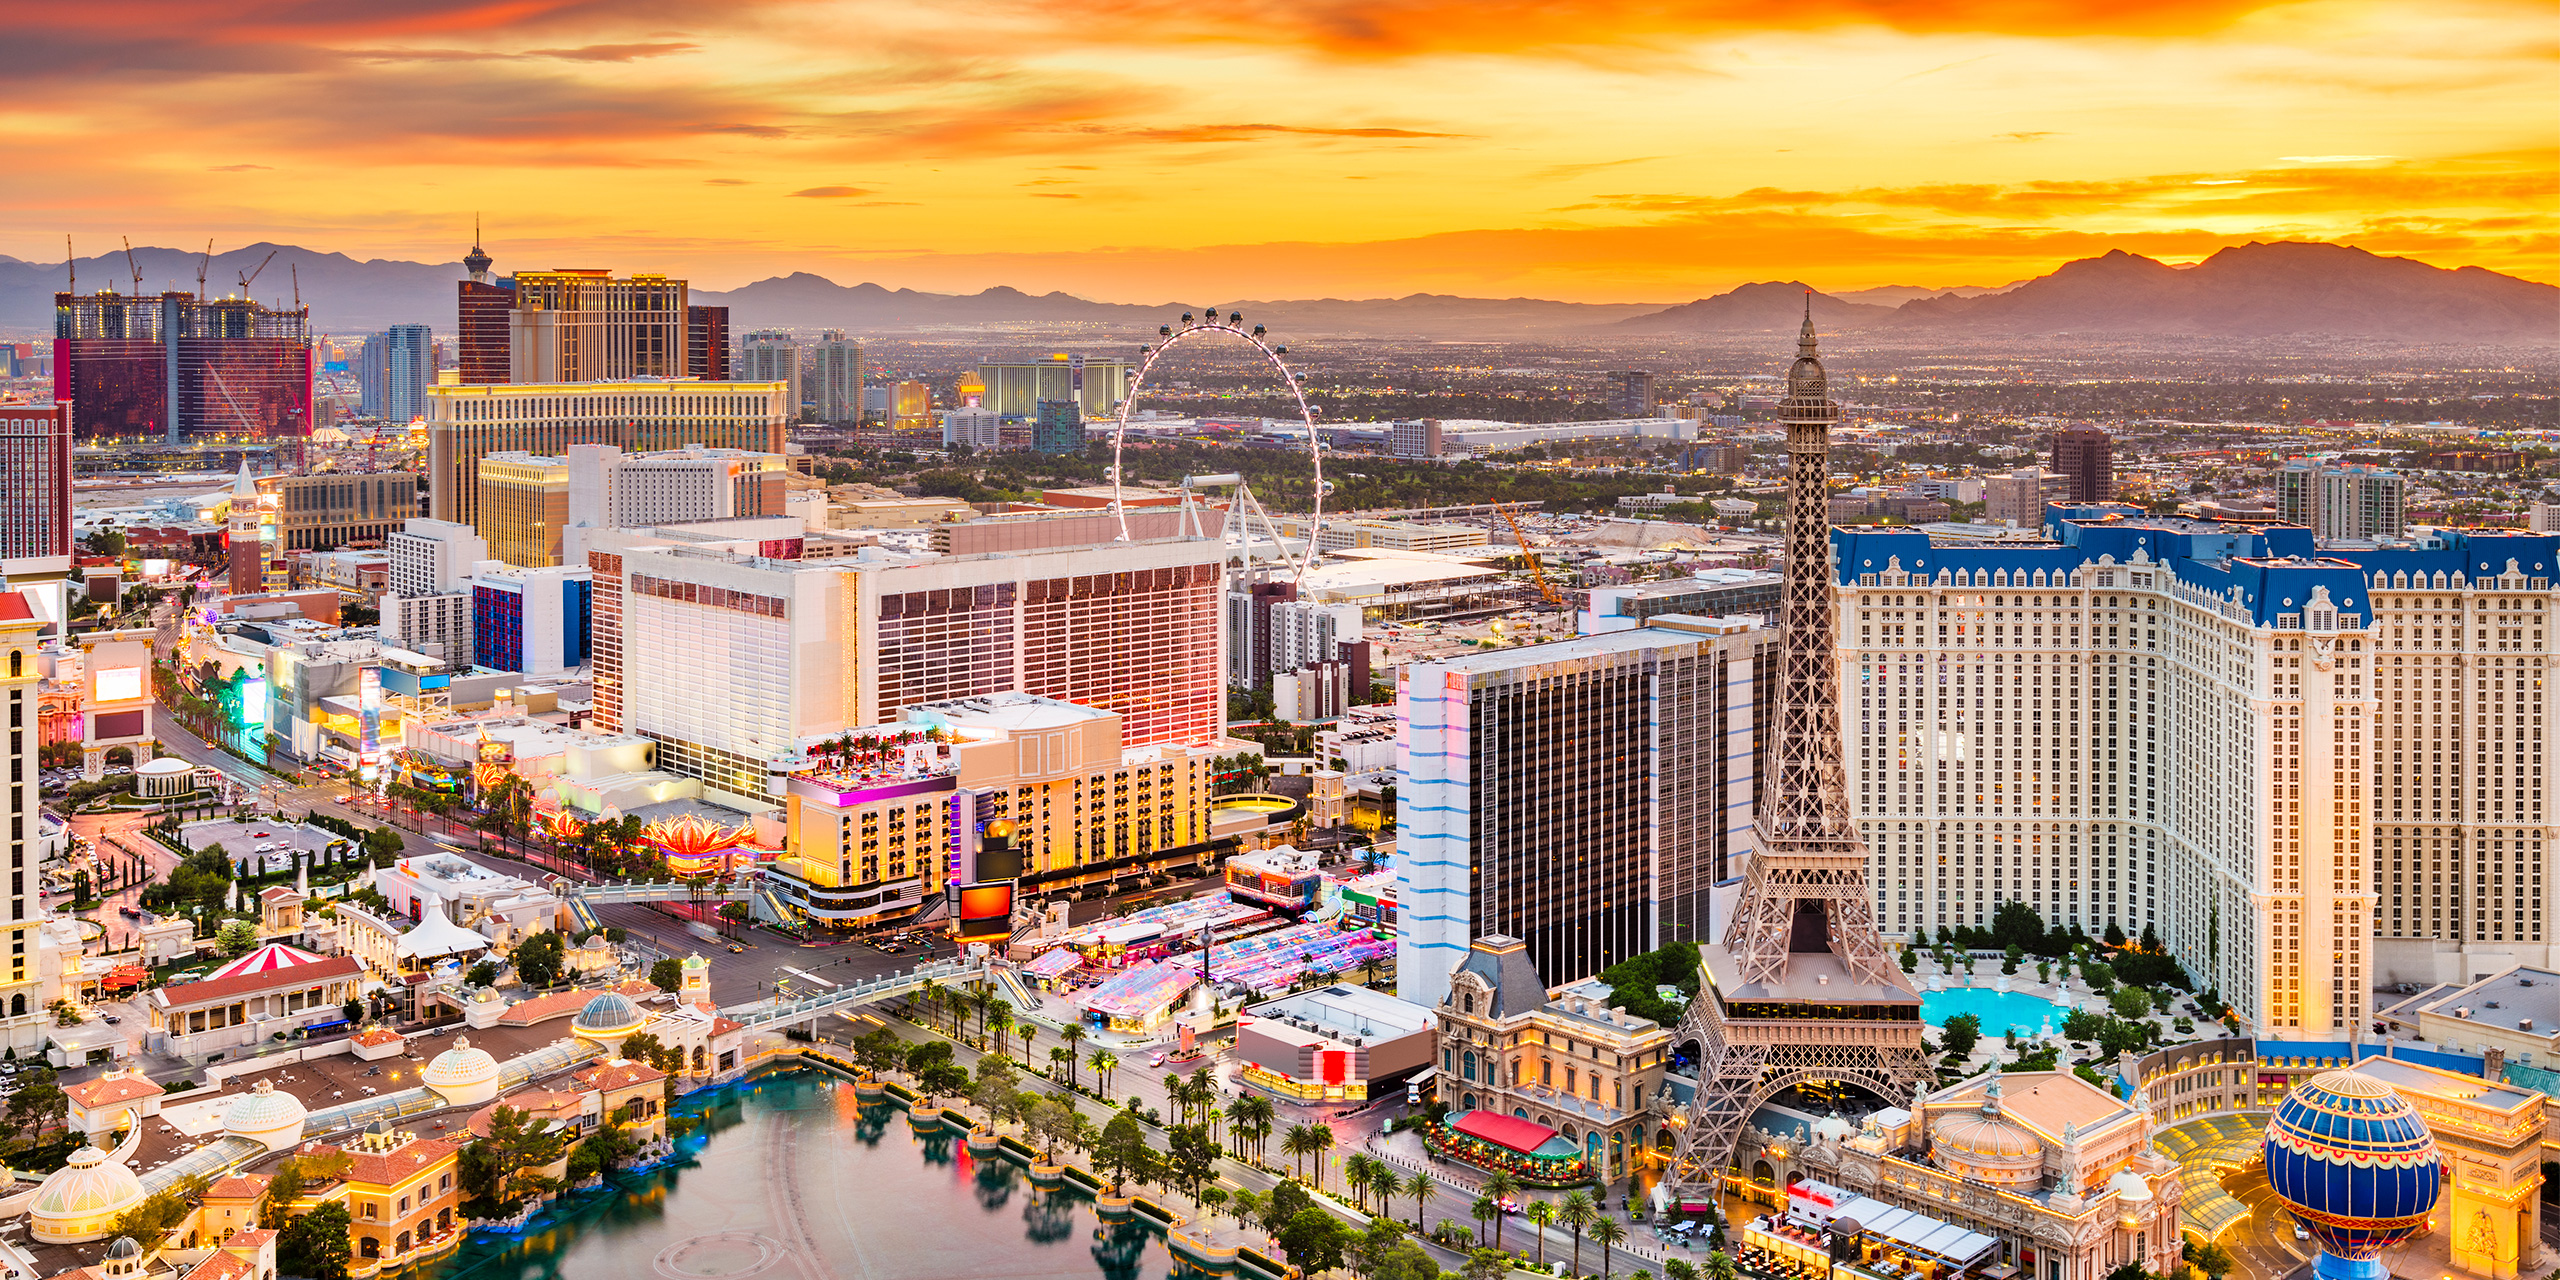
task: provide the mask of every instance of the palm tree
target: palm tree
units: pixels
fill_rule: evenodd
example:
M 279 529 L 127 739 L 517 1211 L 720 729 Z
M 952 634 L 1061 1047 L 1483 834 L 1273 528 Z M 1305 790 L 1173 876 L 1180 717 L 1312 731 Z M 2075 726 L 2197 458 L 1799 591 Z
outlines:
M 1322 1191 L 1324 1182 L 1325 1156 L 1335 1144 L 1336 1136 L 1328 1125 L 1314 1124 L 1305 1126 L 1313 1130 L 1310 1139 L 1314 1156 L 1315 1184 L 1317 1190 Z
M 1000 1058 L 1005 1057 L 1010 1033 L 1014 1025 L 1010 1008 L 1002 1000 L 997 1002 L 989 1017 L 988 1026 L 994 1053 Z
M 1506 1172 L 1496 1171 L 1486 1178 L 1480 1189 L 1485 1197 L 1496 1202 L 1515 1199 L 1520 1193 L 1520 1183 Z M 1491 1246 L 1497 1249 L 1501 1247 L 1502 1223 L 1497 1217 Z
M 1282 1144 L 1283 1152 L 1292 1156 L 1294 1176 L 1304 1182 L 1304 1156 L 1315 1150 L 1315 1141 L 1312 1131 L 1314 1126 L 1302 1123 L 1291 1127 L 1283 1137 Z
M 1118 1066 L 1118 1058 L 1106 1049 L 1097 1048 L 1087 1061 L 1097 1071 L 1097 1093 L 1107 1100 L 1109 1094 L 1110 1074 Z
M 1592 1238 L 1603 1247 L 1603 1280 L 1608 1280 L 1612 1259 L 1611 1249 L 1625 1239 L 1627 1234 L 1626 1228 L 1615 1218 L 1603 1216 L 1590 1227 Z
M 1501 1214 L 1499 1206 L 1489 1197 L 1481 1195 L 1473 1201 L 1469 1211 L 1470 1215 L 1479 1225 L 1479 1235 L 1484 1225 L 1489 1222 L 1494 1224 L 1494 1229 L 1498 1233 Z
M 1060 1029 L 1060 1038 L 1068 1051 L 1069 1075 L 1069 1084 L 1071 1089 L 1076 1087 L 1077 1045 L 1087 1037 L 1087 1032 L 1080 1022 L 1070 1022 Z
M 1366 1197 L 1370 1186 L 1372 1158 L 1362 1153 L 1355 1153 L 1346 1157 L 1342 1162 L 1346 1184 L 1355 1196 L 1355 1207 L 1366 1213 Z
M 1545 1266 L 1544 1259 L 1545 1228 L 1555 1220 L 1556 1207 L 1552 1202 L 1544 1200 L 1534 1200 L 1524 1209 L 1524 1216 L 1536 1227 L 1537 1247 L 1537 1264 L 1542 1270 Z
M 982 982 L 971 985 L 967 993 L 968 1007 L 974 1010 L 978 1016 L 980 1035 L 983 1040 L 986 1033 L 988 1018 L 995 1002 L 995 994 L 987 983 Z
M 1217 1087 L 1208 1068 L 1202 1067 L 1191 1076 L 1191 1086 L 1203 1118 L 1208 1124 L 1211 1142 L 1215 1144 L 1219 1138 L 1219 1125 L 1220 1115 L 1216 1106 Z
M 929 1018 L 938 1019 L 941 1006 L 940 1002 L 942 992 L 939 982 L 932 978 L 926 978 L 919 984 L 915 999 L 925 1010 Z
M 1732 1257 L 1723 1250 L 1717 1250 L 1710 1253 L 1705 1261 L 1702 1271 L 1707 1280 L 1737 1280 L 1738 1270 Z
M 1435 1181 L 1427 1171 L 1417 1170 L 1405 1179 L 1403 1186 L 1404 1193 L 1413 1196 L 1416 1202 L 1416 1230 L 1427 1233 L 1427 1202 L 1435 1188 Z
M 1051 1075 L 1054 1080 L 1059 1065 L 1063 1062 L 1072 1078 L 1075 1061 L 1075 1055 L 1072 1049 L 1064 1046 L 1053 1046 L 1049 1051 L 1049 1058 L 1052 1064 Z
M 1243 1155 L 1243 1148 L 1250 1130 L 1255 1099 L 1250 1096 L 1239 1096 L 1231 1101 L 1224 1110 L 1224 1115 L 1229 1123 L 1229 1136 L 1231 1140 L 1231 1148 L 1240 1160 Z
M 1568 1194 L 1560 1204 L 1555 1217 L 1573 1233 L 1573 1253 L 1572 1272 L 1577 1275 L 1583 1274 L 1579 1261 L 1579 1250 L 1584 1232 L 1600 1220 L 1600 1212 L 1586 1191 L 1576 1189 Z

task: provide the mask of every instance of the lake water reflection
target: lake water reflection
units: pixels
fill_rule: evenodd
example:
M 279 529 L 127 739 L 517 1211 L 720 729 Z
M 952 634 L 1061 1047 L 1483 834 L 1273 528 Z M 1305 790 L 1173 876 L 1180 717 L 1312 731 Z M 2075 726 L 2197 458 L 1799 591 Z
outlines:
M 772 1074 L 688 1101 L 682 1110 L 705 1121 L 679 1143 L 683 1162 L 582 1197 L 516 1237 L 477 1237 L 422 1273 L 425 1280 L 802 1280 L 957 1280 L 962 1277 L 1008 1280 L 1157 1280 L 1200 1273 L 1171 1257 L 1160 1232 L 1139 1219 L 1101 1221 L 1082 1194 L 1034 1186 L 1020 1167 L 1000 1157 L 973 1157 L 957 1137 L 938 1128 L 921 1135 L 897 1106 L 859 1103 L 852 1086 L 815 1070 Z

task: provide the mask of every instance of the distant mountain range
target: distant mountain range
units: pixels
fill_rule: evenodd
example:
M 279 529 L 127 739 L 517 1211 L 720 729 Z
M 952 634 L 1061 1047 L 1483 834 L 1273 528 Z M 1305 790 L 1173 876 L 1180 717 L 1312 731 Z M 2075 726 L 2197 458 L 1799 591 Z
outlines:
M 2345 246 L 2307 242 L 2251 243 L 2222 250 L 2187 268 L 2120 251 L 2064 264 L 2053 273 L 1996 291 L 1951 291 L 1886 307 L 1815 294 L 1814 317 L 1824 329 L 1891 335 L 2028 336 L 2191 335 L 2224 338 L 2330 336 L 2410 343 L 2479 341 L 2560 344 L 2560 288 L 2473 267 L 2450 270 Z M 1800 325 L 1806 287 L 1800 283 L 1760 283 L 1625 321 L 1615 327 L 1627 332 L 1708 334 L 1790 330 Z
M 2184 269 L 2121 251 L 2064 264 L 2051 274 L 2002 286 L 1892 286 L 1812 296 L 1815 319 L 1824 330 L 1927 337 L 2190 335 L 2230 338 L 2326 335 L 2407 343 L 2478 341 L 2560 344 L 2560 289 L 2473 267 L 2450 270 L 2328 243 L 2285 242 L 2235 246 Z M 1532 336 L 1738 335 L 1795 329 L 1810 289 L 1798 282 L 1761 282 L 1681 305 L 1595 304 L 1417 294 L 1399 298 L 1236 301 L 1217 304 L 1284 333 Z M 1115 304 L 1000 287 L 969 295 L 934 294 L 867 283 L 845 286 L 804 271 L 725 291 L 695 290 L 696 302 L 731 307 L 733 331 L 765 327 L 877 331 L 931 327 L 1070 323 L 1148 329 L 1192 308 L 1184 304 Z M 208 290 L 225 294 L 254 272 L 250 295 L 280 305 L 299 292 L 322 332 L 355 333 L 411 322 L 450 332 L 461 264 L 372 260 L 262 243 L 213 255 L 205 269 Z M 79 287 L 130 290 L 138 266 L 144 293 L 195 289 L 200 257 L 183 249 L 141 248 L 77 260 Z M 50 330 L 53 295 L 67 284 L 64 266 L 0 257 L 0 329 L 40 333 Z

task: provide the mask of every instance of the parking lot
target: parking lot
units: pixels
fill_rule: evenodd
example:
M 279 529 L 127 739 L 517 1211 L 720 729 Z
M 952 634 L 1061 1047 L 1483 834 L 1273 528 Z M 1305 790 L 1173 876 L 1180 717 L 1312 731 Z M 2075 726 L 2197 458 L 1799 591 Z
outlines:
M 312 825 L 224 818 L 186 824 L 179 829 L 180 836 L 190 849 L 199 852 L 219 844 L 235 866 L 246 859 L 254 862 L 253 874 L 287 871 L 294 867 L 296 852 L 302 853 L 305 862 L 318 863 L 333 842 L 352 853 L 352 843 L 335 834 Z

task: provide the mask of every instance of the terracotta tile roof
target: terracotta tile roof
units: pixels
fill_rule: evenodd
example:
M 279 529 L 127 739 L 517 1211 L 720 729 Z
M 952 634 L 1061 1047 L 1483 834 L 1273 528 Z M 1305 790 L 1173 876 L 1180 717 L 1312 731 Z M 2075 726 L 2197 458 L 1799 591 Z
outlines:
M 642 979 L 633 978 L 617 985 L 613 990 L 628 997 L 636 999 L 658 996 L 664 994 L 663 990 L 652 983 Z
M 236 1233 L 220 1247 L 250 1250 L 253 1251 L 278 1238 L 279 1232 L 264 1228 Z
M 619 1060 L 592 1066 L 576 1073 L 576 1079 L 598 1090 L 612 1090 L 666 1079 L 666 1074 L 644 1063 L 627 1060 Z
M 237 1174 L 220 1179 L 209 1186 L 204 1195 L 209 1199 L 255 1199 L 263 1196 L 272 1180 L 272 1176 L 255 1174 Z
M 153 993 L 155 1002 L 165 1009 L 186 1008 L 269 991 L 288 991 L 311 987 L 336 978 L 352 977 L 361 973 L 361 964 L 353 956 L 339 956 L 260 973 L 246 973 L 231 977 L 165 987 Z
M 344 1152 L 352 1162 L 345 1180 L 349 1183 L 363 1183 L 373 1187 L 392 1188 L 413 1180 L 441 1161 L 454 1155 L 458 1148 L 454 1144 L 431 1138 L 416 1138 L 388 1154 L 326 1144 L 311 1144 L 306 1150 L 319 1154 Z
M 742 1030 L 745 1024 L 723 1017 L 715 1017 L 713 1024 L 713 1036 L 721 1036 Z
M 71 1101 L 85 1108 L 94 1108 L 161 1095 L 165 1092 L 160 1085 L 143 1078 L 119 1075 L 99 1078 L 65 1087 L 64 1091 Z
M 537 997 L 511 1005 L 500 1018 L 501 1025 L 525 1026 L 576 1013 L 594 996 L 591 992 L 574 990 Z
M 272 900 L 288 896 L 300 898 L 305 896 L 291 886 L 283 885 L 276 885 L 261 891 L 259 895 L 261 900 Z
M 354 1037 L 355 1044 L 369 1047 L 389 1043 L 399 1043 L 404 1041 L 405 1037 L 392 1029 L 376 1025 L 369 1028 Z
M 501 1105 L 547 1119 L 563 1119 L 583 1111 L 587 1093 L 527 1089 L 507 1096 L 473 1113 L 466 1122 L 466 1129 L 477 1137 L 487 1137 L 492 1129 L 495 1109 Z
M 35 615 L 25 597 L 19 593 L 13 592 L 0 592 L 0 621 L 31 620 Z
M 255 1268 L 249 1260 L 230 1252 L 216 1252 L 185 1273 L 184 1280 L 246 1280 L 254 1275 Z

